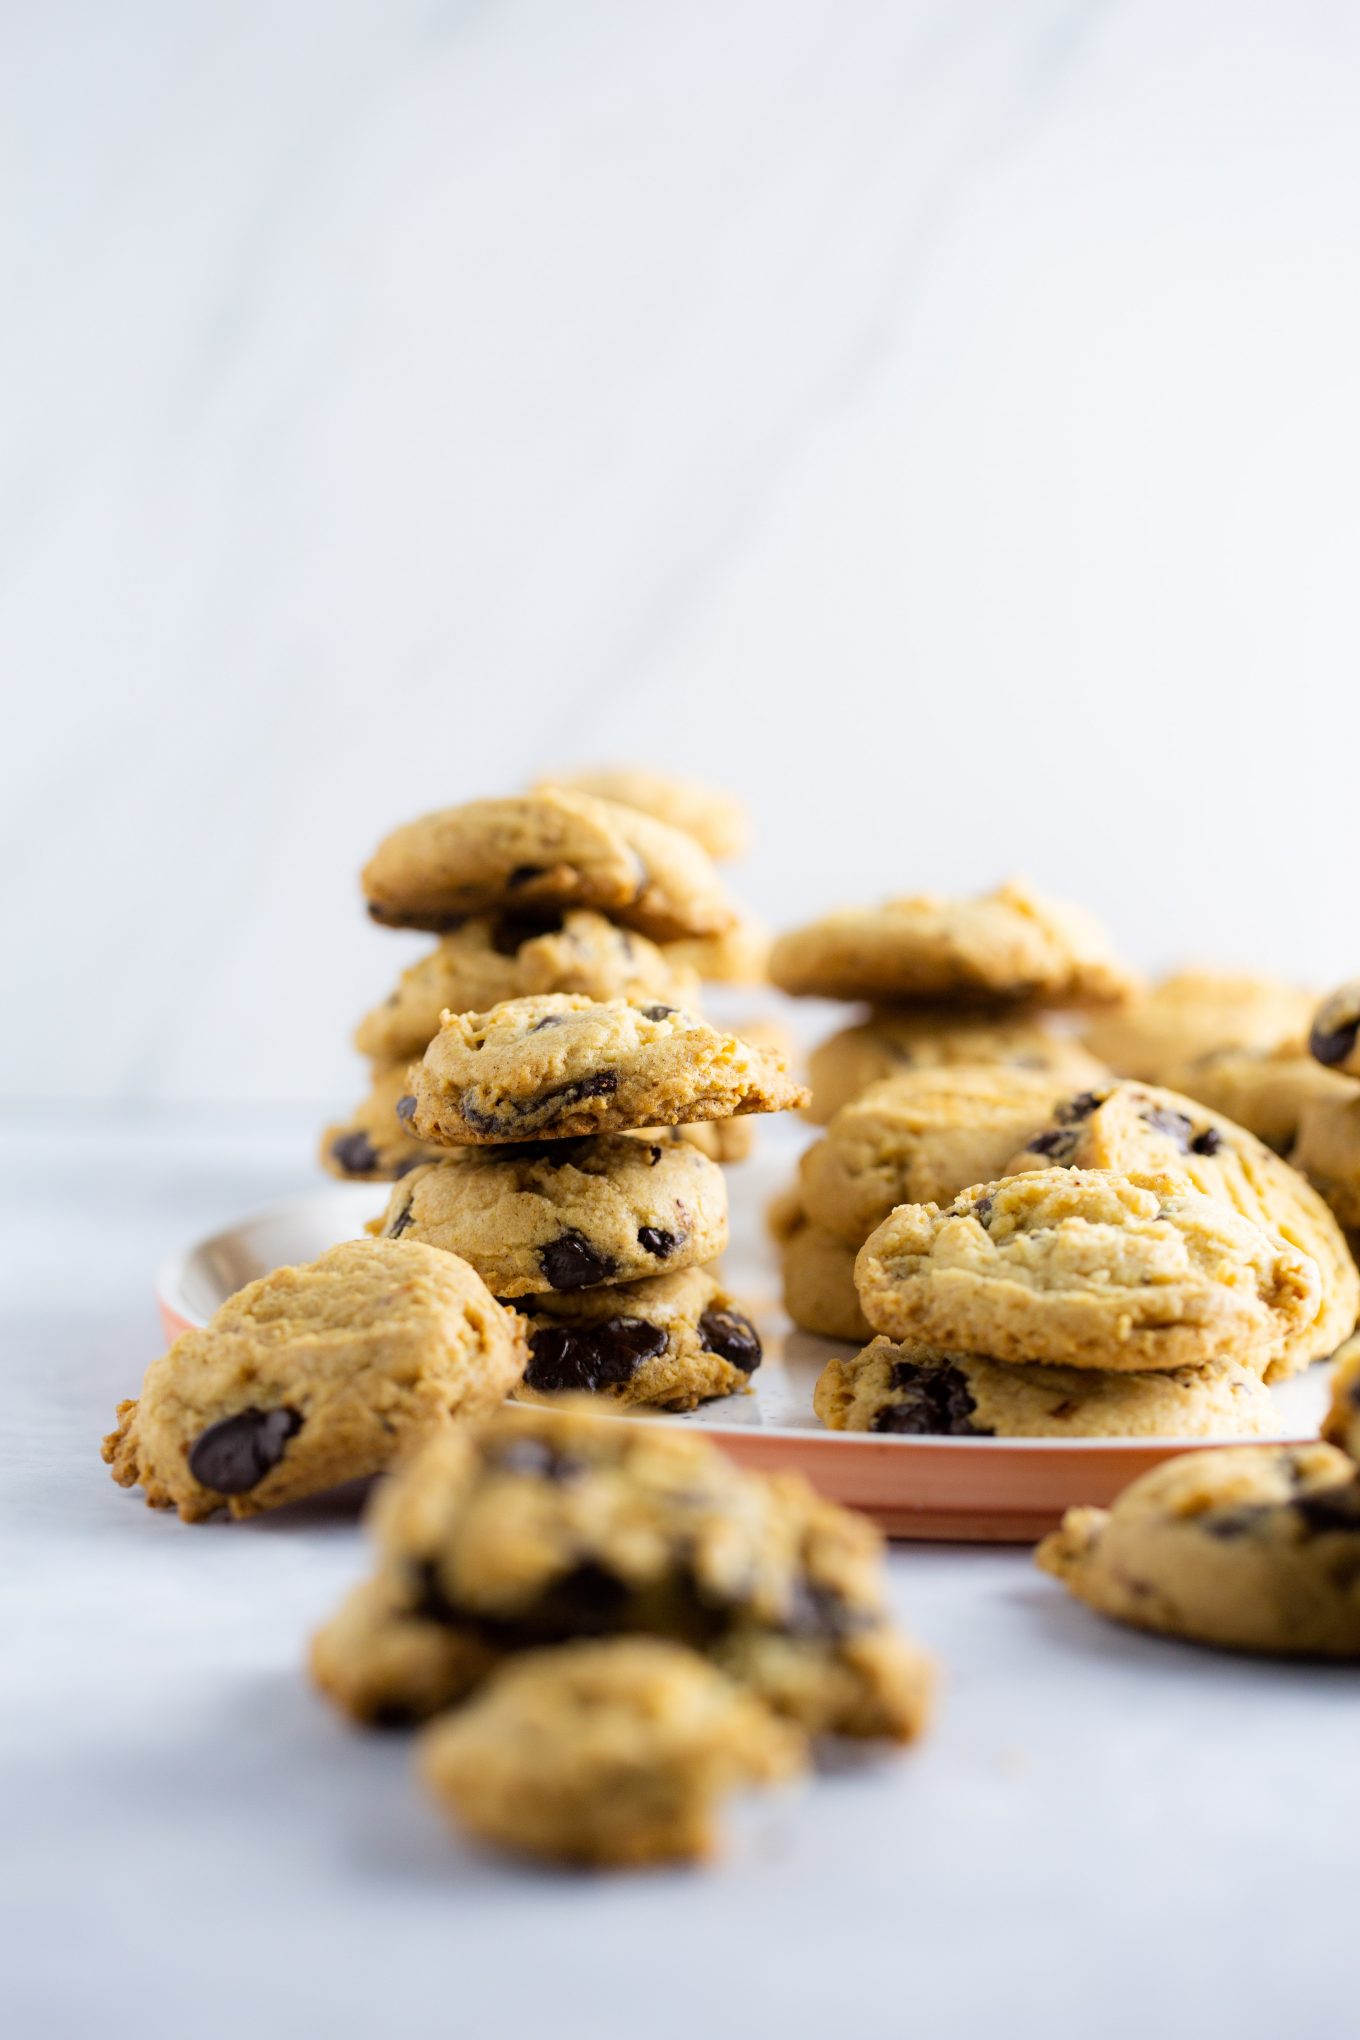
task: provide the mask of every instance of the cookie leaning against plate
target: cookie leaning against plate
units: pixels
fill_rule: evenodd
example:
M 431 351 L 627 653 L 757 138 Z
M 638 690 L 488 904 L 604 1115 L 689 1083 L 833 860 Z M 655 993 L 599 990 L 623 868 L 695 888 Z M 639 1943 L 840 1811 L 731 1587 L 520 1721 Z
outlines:
M 444 1152 L 415 1139 L 397 1115 L 397 1104 L 409 1093 L 411 1064 L 408 1057 L 374 1068 L 370 1090 L 345 1120 L 326 1126 L 321 1139 L 319 1159 L 327 1173 L 345 1180 L 394 1181 Z
M 427 815 L 394 831 L 379 846 L 361 876 L 370 915 L 385 924 L 444 932 L 471 915 L 541 905 L 593 908 L 660 941 L 722 931 L 735 915 L 709 858 L 694 839 L 635 810 L 556 789 L 540 794 L 479 801 Z
M 687 1410 L 714 1399 L 745 1392 L 762 1359 L 762 1343 L 753 1325 L 715 1276 L 701 1266 L 632 1283 L 521 1299 L 515 1305 L 528 1322 L 530 1356 L 524 1377 L 515 1390 L 517 1400 L 536 1401 L 572 1392 L 589 1392 L 615 1405 Z
M 708 784 L 643 768 L 626 766 L 589 768 L 551 776 L 537 782 L 533 790 L 541 792 L 556 787 L 601 798 L 636 809 L 693 836 L 716 862 L 741 857 L 750 845 L 750 822 L 745 806 L 734 796 Z
M 1306 1031 L 1312 996 L 1297 987 L 1271 978 L 1186 969 L 1166 977 L 1121 1011 L 1093 1021 L 1083 1036 L 1089 1049 L 1119 1075 L 1164 1084 L 1171 1070 L 1196 1057 L 1219 1049 L 1267 1050 Z
M 654 1144 L 616 1135 L 528 1146 L 465 1148 L 404 1177 L 393 1192 L 382 1222 L 382 1236 L 422 1242 L 462 1257 L 501 1299 L 602 1284 L 635 1282 L 665 1270 L 677 1271 L 715 1259 L 728 1244 L 727 1187 L 721 1168 L 688 1143 Z
M 1302 1252 L 1316 1264 L 1321 1278 L 1313 1316 L 1295 1326 L 1271 1378 L 1291 1373 L 1332 1352 L 1353 1329 L 1360 1306 L 1360 1277 L 1335 1217 L 1306 1178 L 1239 1125 L 1182 1095 L 1150 1085 L 1123 1082 L 1074 1096 L 1059 1106 L 1050 1124 L 1006 1165 L 1005 1174 L 1058 1165 L 1131 1174 L 1174 1173 Z
M 596 1867 L 696 1861 L 711 1857 L 718 1844 L 715 1811 L 722 1798 L 741 1787 L 779 1782 L 805 1768 L 808 1747 L 802 1735 L 690 1650 L 656 1637 L 632 1637 L 574 1644 L 524 1655 L 500 1671 L 471 1704 L 428 1728 L 420 1739 L 419 1767 L 426 1784 L 454 1822 L 490 1844 L 546 1860 Z
M 686 1005 L 698 999 L 698 977 L 642 935 L 614 924 L 592 909 L 542 909 L 474 917 L 446 936 L 429 953 L 405 970 L 389 998 L 366 1014 L 355 1033 L 355 1045 L 363 1053 L 384 1061 L 419 1056 L 438 1030 L 443 1010 L 483 1012 L 506 1000 L 549 993 L 572 993 L 602 1000 L 616 998 Z
M 1169 1372 L 1123 1373 L 1055 1366 L 1006 1364 L 978 1355 L 896 1344 L 881 1336 L 853 1359 L 832 1358 L 816 1384 L 813 1407 L 827 1428 L 913 1436 L 1040 1438 L 1267 1436 L 1279 1421 L 1273 1400 L 1259 1374 L 1228 1359 Z
M 1002 1175 L 1010 1157 L 1050 1115 L 1061 1094 L 1052 1076 L 993 1064 L 949 1066 L 906 1073 L 875 1085 L 836 1114 L 824 1137 L 805 1151 L 798 1166 L 801 1202 L 809 1220 L 858 1247 L 895 1206 L 904 1203 L 947 1203 L 965 1187 Z
M 497 1406 L 519 1379 L 528 1355 L 523 1321 L 498 1304 L 466 1263 L 430 1248 L 382 1241 L 358 1241 L 336 1247 L 312 1263 L 279 1269 L 230 1296 L 206 1328 L 187 1331 L 148 1369 L 140 1398 L 119 1404 L 117 1430 L 104 1440 L 103 1455 L 120 1486 L 141 1485 L 151 1507 L 177 1507 L 182 1520 L 194 1523 L 225 1507 L 235 1517 L 249 1516 L 383 1469 L 412 1437 Z
M 449 1145 L 559 1138 L 786 1109 L 806 1101 L 807 1094 L 789 1077 L 783 1057 L 745 1043 L 685 1011 L 664 1005 L 635 1006 L 623 1001 L 599 1002 L 562 995 L 508 1002 L 483 1015 L 449 1014 L 413 1072 L 412 1097 L 398 1109 L 414 1136 Z
M 378 1578 L 354 1594 L 313 1646 L 313 1673 L 339 1706 L 363 1719 L 430 1710 L 462 1696 L 477 1673 L 468 1648 L 446 1647 L 449 1697 L 437 1692 L 438 1638 L 466 1640 L 504 1655 L 597 1634 L 656 1634 L 701 1650 L 719 1669 L 809 1732 L 907 1740 L 921 1730 L 928 1710 L 932 1668 L 893 1623 L 883 1578 L 883 1540 L 867 1521 L 822 1499 L 798 1477 L 743 1474 L 713 1443 L 688 1430 L 571 1409 L 524 1406 L 496 1413 L 479 1426 L 448 1428 L 407 1461 L 377 1497 L 372 1519 L 379 1550 Z
M 1312 1260 L 1177 1178 L 1148 1176 L 1135 1180 L 1109 1171 L 1051 1169 L 972 1187 L 944 1211 L 933 1205 L 900 1206 L 870 1237 L 856 1259 L 856 1280 L 864 1313 L 874 1328 L 893 1339 L 1002 1360 L 1126 1371 L 1164 1371 L 1230 1356 L 1263 1372 L 1279 1362 L 1287 1343 L 1316 1314 L 1319 1276 Z
M 1082 1005 L 1119 1004 L 1132 994 L 1137 981 L 1115 955 L 1100 924 L 1081 909 L 1046 898 L 1022 881 L 1012 880 L 988 896 L 959 900 L 926 894 L 893 899 L 879 907 L 842 910 L 777 938 L 770 953 L 770 979 L 790 994 L 876 1001 L 952 999 Z
M 1036 1551 L 1037 1563 L 1096 1611 L 1131 1625 L 1215 1646 L 1270 1655 L 1360 1659 L 1360 1477 L 1353 1462 L 1328 1444 L 1240 1447 L 1181 1455 L 1139 1478 L 1119 1496 L 1112 1509 L 1074 1508 Z
M 1075 1040 L 1050 1031 L 1037 1016 L 1002 1017 L 964 1013 L 955 1007 L 927 1006 L 896 1011 L 876 1009 L 867 1020 L 835 1033 L 810 1052 L 807 1075 L 814 1095 L 805 1117 L 823 1125 L 876 1081 L 920 1069 L 961 1064 L 1000 1064 L 1036 1072 L 1050 1072 L 1061 1090 L 1073 1090 L 1108 1080 L 1109 1071 Z

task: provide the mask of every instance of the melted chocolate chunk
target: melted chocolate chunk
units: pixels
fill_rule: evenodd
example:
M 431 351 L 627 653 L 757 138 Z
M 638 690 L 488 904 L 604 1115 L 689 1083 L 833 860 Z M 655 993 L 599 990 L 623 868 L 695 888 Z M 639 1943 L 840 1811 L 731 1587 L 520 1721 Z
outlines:
M 675 1013 L 679 1010 L 669 1005 L 659 1004 L 651 1004 L 642 1008 L 645 1017 L 652 1021 L 657 1022 Z
M 367 1134 L 360 1130 L 337 1137 L 332 1143 L 330 1150 L 333 1160 L 349 1174 L 357 1176 L 371 1175 L 379 1166 L 381 1157 Z
M 1314 1026 L 1309 1035 L 1309 1052 L 1319 1062 L 1330 1067 L 1343 1063 L 1353 1051 L 1360 1029 L 1360 1014 L 1333 1028 Z
M 503 956 L 515 956 L 522 944 L 546 934 L 559 932 L 564 924 L 563 912 L 546 908 L 537 912 L 531 909 L 506 911 L 495 918 L 488 934 L 493 951 Z
M 539 1262 L 550 1285 L 554 1290 L 567 1291 L 600 1284 L 616 1273 L 617 1265 L 613 1258 L 601 1252 L 577 1229 L 571 1228 L 539 1251 Z
M 1028 1145 L 1028 1152 L 1050 1160 L 1057 1166 L 1069 1165 L 1079 1146 L 1080 1135 L 1074 1130 L 1055 1126 L 1032 1137 Z
M 1086 1119 L 1101 1105 L 1108 1094 L 1088 1090 L 1075 1095 L 1056 1109 L 1055 1116 L 1061 1125 L 1071 1125 Z
M 1165 1107 L 1151 1107 L 1140 1115 L 1146 1125 L 1172 1140 L 1182 1152 L 1189 1152 L 1193 1131 L 1192 1121 L 1185 1115 Z
M 747 1375 L 753 1373 L 762 1363 L 762 1345 L 754 1327 L 744 1315 L 734 1309 L 714 1307 L 704 1312 L 700 1318 L 698 1328 L 705 1347 Z
M 1353 1479 L 1345 1483 L 1296 1498 L 1291 1505 L 1310 1532 L 1315 1534 L 1332 1531 L 1360 1532 L 1360 1480 Z
M 529 1032 L 534 1033 L 563 1024 L 565 1015 L 555 1013 L 542 1016 L 539 1020 L 535 1022 Z
M 408 1204 L 397 1215 L 391 1224 L 386 1230 L 384 1236 L 389 1239 L 395 1239 L 401 1236 L 414 1222 L 412 1207 Z
M 600 1323 L 564 1324 L 540 1327 L 530 1334 L 531 1358 L 524 1378 L 528 1386 L 543 1394 L 575 1390 L 594 1391 L 627 1384 L 643 1361 L 663 1354 L 667 1341 L 665 1331 L 640 1319 L 620 1316 Z
M 1223 1145 L 1223 1138 L 1217 1128 L 1208 1127 L 1193 1138 L 1190 1144 L 1190 1151 L 1202 1156 L 1211 1156 L 1217 1153 Z
M 395 1108 L 398 1119 L 404 1124 L 409 1126 L 413 1119 L 417 1105 L 416 1097 L 412 1094 L 406 1094 L 398 1100 Z
M 546 868 L 532 864 L 523 864 L 512 869 L 508 874 L 506 883 L 511 888 L 516 888 L 529 883 L 545 874 Z
M 660 1227 L 644 1226 L 637 1231 L 638 1244 L 648 1253 L 659 1259 L 668 1258 L 682 1242 L 683 1236 Z
M 909 1360 L 893 1363 L 890 1379 L 896 1400 L 883 1406 L 873 1417 L 871 1427 L 874 1431 L 911 1435 L 993 1436 L 989 1429 L 972 1421 L 977 1407 L 963 1371 L 948 1363 L 927 1368 Z
M 190 1473 L 202 1486 L 230 1496 L 252 1490 L 280 1461 L 288 1443 L 302 1426 L 301 1414 L 288 1406 L 267 1410 L 251 1407 L 205 1428 L 187 1452 Z
M 986 1230 L 993 1206 L 994 1200 L 989 1194 L 978 1199 L 972 1208 L 972 1214 L 980 1225 Z

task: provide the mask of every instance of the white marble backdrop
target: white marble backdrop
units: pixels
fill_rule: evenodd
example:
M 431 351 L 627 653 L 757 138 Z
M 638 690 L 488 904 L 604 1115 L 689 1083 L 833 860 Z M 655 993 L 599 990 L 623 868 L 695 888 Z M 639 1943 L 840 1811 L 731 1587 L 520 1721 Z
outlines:
M 1015 866 L 1094 903 L 1146 964 L 1197 953 L 1326 977 L 1360 967 L 1351 874 L 1360 643 L 1360 10 L 1344 1 L 732 0 L 493 0 L 30 0 L 0 17 L 0 613 L 4 1084 L 12 1094 L 103 1100 L 340 1100 L 355 1082 L 345 1036 L 409 945 L 365 926 L 352 873 L 380 832 L 414 810 L 515 784 L 551 761 L 640 754 L 743 786 L 761 829 L 744 890 L 775 921 L 888 887 L 978 885 Z

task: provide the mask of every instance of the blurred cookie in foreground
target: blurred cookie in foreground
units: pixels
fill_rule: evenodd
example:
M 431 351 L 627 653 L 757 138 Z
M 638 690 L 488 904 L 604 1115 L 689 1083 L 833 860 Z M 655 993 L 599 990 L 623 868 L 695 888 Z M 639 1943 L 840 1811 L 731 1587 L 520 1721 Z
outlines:
M 1167 976 L 1120 1012 L 1094 1020 L 1085 1032 L 1086 1046 L 1118 1075 L 1156 1083 L 1171 1082 L 1171 1072 L 1197 1057 L 1225 1049 L 1267 1051 L 1306 1032 L 1313 1003 L 1310 993 L 1270 977 L 1190 969 Z
M 882 906 L 841 910 L 777 938 L 768 961 L 771 980 L 790 994 L 874 1001 L 973 1001 L 1082 1006 L 1123 1003 L 1136 988 L 1136 977 L 1118 960 L 1100 924 L 1081 908 L 1047 898 L 1023 881 L 1013 879 L 988 895 L 964 900 L 926 893 L 888 900 Z
M 806 1738 L 689 1649 L 657 1638 L 640 1636 L 570 1645 L 526 1654 L 499 1671 L 470 1704 L 429 1727 L 420 1740 L 419 1767 L 425 1783 L 456 1824 L 480 1840 L 520 1854 L 589 1867 L 633 1866 L 709 1859 L 718 1849 L 717 1808 L 735 1790 L 787 1780 L 807 1765 Z
M 1095 1611 L 1130 1625 L 1221 1648 L 1279 1656 L 1360 1660 L 1360 1476 L 1353 1461 L 1327 1443 L 1292 1446 L 1230 1447 L 1175 1457 L 1138 1479 L 1119 1496 L 1112 1509 L 1071 1508 L 1059 1529 L 1039 1544 L 1036 1562 Z
M 732 794 L 699 781 L 659 772 L 644 766 L 622 766 L 581 768 L 540 779 L 534 790 L 543 793 L 555 787 L 600 798 L 643 812 L 694 837 L 715 861 L 729 861 L 743 856 L 750 845 L 750 820 L 745 805 Z
M 913 1436 L 1039 1438 L 1264 1436 L 1279 1422 L 1274 1403 L 1259 1374 L 1228 1359 L 1170 1372 L 1126 1373 L 996 1362 L 983 1356 L 900 1345 L 880 1336 L 854 1359 L 830 1359 L 816 1385 L 813 1407 L 830 1429 Z
M 917 1070 L 961 1064 L 1000 1064 L 1031 1071 L 1052 1073 L 1059 1090 L 1074 1090 L 1108 1079 L 1108 1069 L 1077 1041 L 1051 1030 L 1037 1014 L 1007 1017 L 931 1005 L 900 1010 L 878 1009 L 865 1020 L 837 1031 L 810 1052 L 807 1077 L 814 1096 L 805 1116 L 823 1126 L 842 1108 L 879 1080 Z
M 184 1522 L 201 1522 L 221 1510 L 243 1518 L 382 1470 L 411 1439 L 501 1404 L 524 1370 L 528 1344 L 522 1320 L 499 1305 L 465 1262 L 431 1248 L 387 1241 L 358 1241 L 334 1248 L 312 1263 L 277 1270 L 227 1298 L 206 1328 L 187 1331 L 148 1369 L 140 1398 L 118 1405 L 118 1429 L 104 1440 L 103 1456 L 120 1486 L 142 1486 L 149 1506 L 177 1509 Z

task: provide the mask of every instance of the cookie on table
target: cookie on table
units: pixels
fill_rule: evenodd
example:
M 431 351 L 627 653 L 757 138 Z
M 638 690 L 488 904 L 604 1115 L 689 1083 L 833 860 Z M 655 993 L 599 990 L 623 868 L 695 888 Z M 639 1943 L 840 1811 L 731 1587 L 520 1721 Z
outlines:
M 410 1060 L 404 1059 L 374 1068 L 370 1090 L 347 1118 L 324 1129 L 318 1157 L 328 1174 L 346 1180 L 393 1182 L 444 1152 L 415 1138 L 397 1115 L 398 1103 L 409 1094 Z
M 1360 1276 L 1332 1211 L 1304 1176 L 1240 1126 L 1198 1102 L 1160 1087 L 1126 1081 L 1078 1094 L 1059 1105 L 1051 1121 L 1006 1165 L 1005 1174 L 1058 1165 L 1131 1174 L 1175 1174 L 1311 1258 L 1321 1275 L 1312 1316 L 1296 1326 L 1272 1372 L 1272 1378 L 1291 1373 L 1332 1352 L 1353 1329 L 1360 1306 Z
M 484 1012 L 502 1001 L 554 992 L 578 994 L 601 1000 L 616 998 L 687 1005 L 698 1000 L 698 978 L 692 970 L 672 959 L 647 937 L 614 924 L 593 910 L 546 908 L 476 916 L 443 937 L 433 950 L 405 970 L 390 997 L 362 1018 L 354 1040 L 361 1052 L 383 1063 L 418 1057 L 438 1031 L 443 1011 Z
M 729 861 L 745 855 L 750 843 L 750 818 L 744 805 L 732 794 L 699 781 L 634 766 L 584 768 L 550 776 L 537 782 L 534 791 L 543 792 L 555 787 L 608 800 L 651 816 L 694 837 L 715 861 Z
M 537 1858 L 592 1868 L 700 1861 L 714 1855 L 718 1842 L 717 1809 L 736 1789 L 786 1780 L 805 1767 L 806 1738 L 688 1648 L 656 1637 L 634 1636 L 527 1653 L 503 1668 L 468 1706 L 430 1726 L 420 1738 L 419 1767 L 426 1786 L 457 1825 L 485 1843 Z
M 141 1486 L 150 1507 L 175 1507 L 185 1522 L 202 1521 L 224 1507 L 234 1518 L 252 1515 L 379 1471 L 414 1437 L 497 1406 L 521 1377 L 527 1358 L 526 1328 L 516 1314 L 501 1307 L 468 1265 L 430 1248 L 380 1241 L 341 1244 L 310 1264 L 279 1269 L 230 1296 L 206 1328 L 187 1331 L 148 1369 L 140 1398 L 119 1404 L 117 1430 L 104 1441 L 103 1456 L 120 1486 Z
M 1059 1005 L 1122 1004 L 1136 989 L 1136 979 L 1115 955 L 1100 924 L 1082 909 L 1046 898 L 1023 881 L 1012 880 L 988 895 L 964 900 L 926 893 L 889 900 L 880 907 L 843 910 L 776 938 L 769 959 L 770 980 L 790 994 L 876 1001 L 964 1000 Z
M 1290 1159 L 1295 1169 L 1301 1172 L 1325 1202 L 1339 1225 L 1349 1229 L 1360 1228 L 1360 1095 L 1342 1102 L 1331 1100 L 1316 1102 L 1304 1108 Z
M 677 969 L 692 970 L 703 981 L 748 985 L 765 983 L 771 938 L 764 925 L 743 912 L 739 912 L 728 928 L 713 934 L 680 939 L 664 944 L 664 953 Z
M 1209 1107 L 1250 1132 L 1276 1152 L 1289 1158 L 1305 1111 L 1314 1104 L 1344 1105 L 1360 1097 L 1356 1082 L 1320 1067 L 1298 1042 L 1290 1041 L 1268 1050 L 1228 1049 L 1215 1050 L 1166 1071 L 1165 1086 Z
M 1360 1075 L 1360 979 L 1348 982 L 1327 996 L 1310 1017 L 1308 1025 L 1308 1045 L 1310 1053 L 1316 1061 L 1328 1069 L 1354 1076 Z
M 405 1176 L 394 1188 L 383 1220 L 382 1236 L 417 1241 L 462 1257 L 501 1299 L 633 1281 L 711 1261 L 726 1248 L 728 1233 L 727 1185 L 720 1168 L 688 1143 L 648 1143 L 617 1134 L 588 1139 L 458 1150 Z
M 873 1335 L 863 1312 L 855 1284 L 856 1245 L 809 1220 L 795 1186 L 772 1200 L 767 1217 L 780 1262 L 783 1305 L 797 1328 L 821 1336 L 863 1343 Z
M 943 1210 L 932 1204 L 900 1206 L 869 1238 L 856 1259 L 856 1277 L 862 1308 L 871 1325 L 894 1340 L 1017 1362 L 1155 1373 L 1232 1357 L 1265 1373 L 1317 1314 L 1319 1276 L 1315 1262 L 1178 1177 L 1127 1177 L 1110 1171 L 1054 1168 L 974 1186 Z
M 1329 1444 L 1245 1446 L 1181 1455 L 1131 1483 L 1110 1509 L 1070 1508 L 1060 1529 L 1039 1544 L 1037 1562 L 1095 1611 L 1134 1626 L 1223 1648 L 1286 1657 L 1360 1658 L 1360 1480 L 1354 1462 Z
M 805 1151 L 800 1161 L 798 1187 L 808 1220 L 858 1247 L 895 1206 L 904 1203 L 949 1203 L 964 1187 L 1002 1175 L 1009 1159 L 1048 1118 L 1061 1095 L 1052 1076 L 995 1064 L 946 1066 L 912 1072 L 877 1083 L 837 1113 L 824 1137 Z
M 709 1400 L 745 1392 L 762 1359 L 762 1344 L 753 1324 L 717 1278 L 701 1266 L 628 1284 L 523 1298 L 515 1306 L 525 1317 L 529 1331 L 529 1363 L 514 1395 L 521 1401 L 539 1401 L 572 1392 L 588 1392 L 619 1406 L 687 1410 Z
M 1109 1070 L 1075 1040 L 1052 1032 L 1036 1017 L 999 1018 L 994 1014 L 962 1014 L 956 1007 L 925 1007 L 900 1011 L 876 1010 L 865 1021 L 839 1031 L 811 1051 L 807 1073 L 814 1097 L 806 1117 L 823 1126 L 876 1081 L 916 1070 L 964 1063 L 1001 1064 L 1032 1071 L 1052 1073 L 1059 1090 L 1075 1090 L 1108 1079 Z
M 381 1489 L 372 1515 L 384 1595 L 361 1587 L 318 1640 L 312 1659 L 324 1689 L 344 1709 L 364 1720 L 436 1709 L 446 1701 L 431 1680 L 437 1657 L 414 1648 L 412 1624 L 471 1638 L 503 1654 L 607 1635 L 650 1634 L 691 1646 L 805 1731 L 907 1740 L 923 1726 L 931 1685 L 930 1665 L 894 1627 L 886 1597 L 882 1539 L 867 1521 L 822 1499 L 798 1477 L 744 1474 L 706 1438 L 682 1429 L 562 1407 L 509 1406 L 477 1426 L 449 1426 L 428 1440 Z M 398 1653 L 379 1633 L 383 1620 L 400 1627 L 413 1674 L 409 1688 L 401 1684 Z M 453 1652 L 448 1703 L 462 1697 L 469 1659 Z M 385 1678 L 371 1677 L 368 1663 L 381 1657 Z
M 1360 1461 L 1360 1335 L 1353 1335 L 1338 1352 L 1331 1383 L 1332 1395 L 1330 1408 L 1322 1426 L 1322 1438 L 1347 1453 L 1352 1460 Z
M 807 1094 L 792 1080 L 781 1057 L 746 1044 L 682 1009 L 558 995 L 508 1002 L 483 1015 L 450 1013 L 413 1072 L 412 1097 L 399 1110 L 414 1136 L 448 1145 L 558 1138 L 785 1109 L 805 1102 Z
M 1169 1083 L 1172 1071 L 1199 1056 L 1221 1049 L 1269 1050 L 1306 1032 L 1313 1001 L 1306 991 L 1273 978 L 1193 969 L 1168 975 L 1119 1012 L 1094 1020 L 1083 1036 L 1089 1049 L 1119 1075 L 1148 1082 Z
M 1258 1373 L 1228 1358 L 1171 1372 L 1123 1373 L 1055 1366 L 1000 1363 L 984 1356 L 897 1344 L 880 1335 L 855 1358 L 830 1360 L 814 1388 L 814 1409 L 827 1428 L 898 1435 L 1033 1438 L 1152 1437 L 1197 1438 L 1269 1435 L 1279 1421 L 1273 1399 Z
M 556 789 L 542 793 L 479 801 L 429 814 L 392 832 L 379 846 L 361 876 L 370 916 L 384 924 L 445 932 L 470 916 L 538 906 L 592 908 L 659 941 L 722 932 L 735 916 L 708 855 L 692 837 L 631 808 Z

